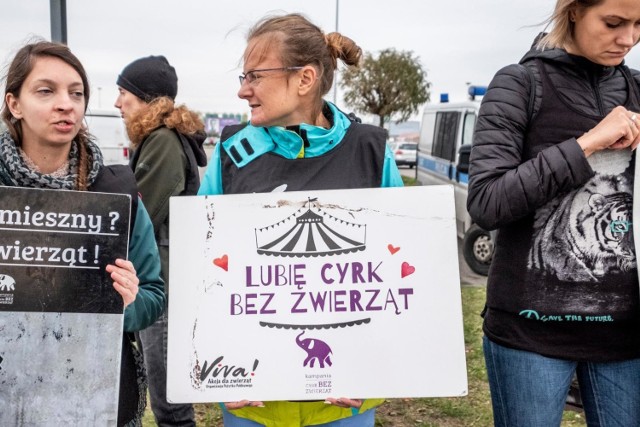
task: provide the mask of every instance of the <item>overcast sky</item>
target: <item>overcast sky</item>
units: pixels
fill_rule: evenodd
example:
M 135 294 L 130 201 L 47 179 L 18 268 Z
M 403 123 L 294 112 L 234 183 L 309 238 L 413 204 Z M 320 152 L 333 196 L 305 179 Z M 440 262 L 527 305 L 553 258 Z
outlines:
M 67 0 L 68 44 L 86 67 L 92 87 L 91 108 L 112 108 L 116 95 L 116 76 L 126 64 L 142 56 L 164 54 L 177 71 L 180 80 L 177 101 L 201 112 L 248 113 L 247 103 L 236 97 L 247 28 L 264 15 L 293 12 L 303 13 L 326 32 L 335 31 L 337 0 L 71 0 Z M 448 92 L 452 101 L 466 100 L 466 83 L 486 85 L 499 68 L 519 60 L 528 49 L 535 35 L 543 29 L 540 25 L 551 13 L 555 0 L 398 0 L 384 1 L 362 0 L 339 0 L 338 30 L 358 43 L 366 51 L 374 53 L 386 48 L 412 51 L 418 56 L 432 86 L 432 102 L 437 102 L 441 92 Z M 33 36 L 50 37 L 49 0 L 0 0 L 0 58 L 4 68 L 18 48 Z M 635 68 L 640 66 L 640 48 L 627 56 L 627 64 Z M 338 104 L 343 104 L 338 90 Z M 333 101 L 333 91 L 326 97 Z

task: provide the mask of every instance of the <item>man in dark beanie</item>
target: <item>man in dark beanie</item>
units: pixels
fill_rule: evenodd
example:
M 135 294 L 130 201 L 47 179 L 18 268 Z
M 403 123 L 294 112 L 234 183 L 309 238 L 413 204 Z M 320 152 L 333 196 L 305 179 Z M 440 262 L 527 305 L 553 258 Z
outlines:
M 143 202 L 152 220 L 160 256 L 162 277 L 165 281 L 165 290 L 168 296 L 169 280 L 169 197 L 196 194 L 199 186 L 199 166 L 206 166 L 207 160 L 202 145 L 205 138 L 203 123 L 197 114 L 183 105 L 176 107 L 174 101 L 177 94 L 177 74 L 164 56 L 148 56 L 134 61 L 123 69 L 117 80 L 119 95 L 115 103 L 124 119 L 133 151 L 130 163 L 133 170 Z M 165 313 L 152 325 L 137 334 L 138 343 L 143 355 L 148 376 L 151 407 L 158 426 L 195 426 L 194 410 L 192 404 L 171 404 L 166 401 L 167 351 L 167 336 L 168 314 L 165 306 Z
M 174 67 L 170 65 L 168 61 L 165 57 L 161 56 L 150 56 L 133 61 L 123 69 L 117 80 L 117 85 L 127 90 L 145 102 L 149 102 L 156 98 L 165 96 L 174 101 L 177 94 L 177 76 Z

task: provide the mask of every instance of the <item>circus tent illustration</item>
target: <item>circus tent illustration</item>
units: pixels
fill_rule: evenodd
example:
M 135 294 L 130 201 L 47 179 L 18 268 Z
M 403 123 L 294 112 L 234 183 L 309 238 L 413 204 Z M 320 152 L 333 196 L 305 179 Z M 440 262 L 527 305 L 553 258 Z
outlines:
M 337 217 L 329 213 L 318 204 L 316 199 L 309 199 L 301 208 L 286 218 L 265 227 L 255 229 L 257 250 L 258 254 L 265 255 L 289 257 L 306 257 L 327 256 L 365 250 L 366 246 L 366 225 L 354 223 Z

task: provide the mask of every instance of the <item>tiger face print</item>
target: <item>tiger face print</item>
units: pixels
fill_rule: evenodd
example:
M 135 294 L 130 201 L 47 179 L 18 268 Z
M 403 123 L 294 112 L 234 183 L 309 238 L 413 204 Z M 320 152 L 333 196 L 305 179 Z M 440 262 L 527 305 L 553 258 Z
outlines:
M 611 273 L 628 271 L 636 266 L 633 237 L 631 230 L 632 187 L 628 179 L 622 175 L 597 175 L 583 187 L 558 197 L 536 212 L 532 247 L 528 259 L 528 269 L 554 276 L 563 281 L 576 282 L 596 282 L 605 275 Z

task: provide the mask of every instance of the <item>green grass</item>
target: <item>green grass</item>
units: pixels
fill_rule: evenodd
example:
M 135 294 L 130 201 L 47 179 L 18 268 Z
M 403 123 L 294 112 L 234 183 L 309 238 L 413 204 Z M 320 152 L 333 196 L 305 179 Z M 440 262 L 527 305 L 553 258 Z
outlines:
M 417 185 L 415 177 L 408 177 L 403 175 L 401 176 L 404 184 L 404 186 L 412 186 Z
M 481 346 L 482 332 L 482 320 L 479 315 L 484 305 L 486 291 L 483 286 L 463 286 L 462 291 L 465 343 L 469 389 L 468 396 L 452 398 L 389 399 L 377 410 L 376 427 L 450 427 L 454 426 L 465 427 L 488 427 L 492 425 L 492 412 L 486 372 Z M 196 404 L 197 427 L 222 427 L 222 420 L 220 410 L 216 404 Z M 562 427 L 586 427 L 583 414 L 570 411 L 565 411 Z M 156 425 L 148 408 L 143 423 L 143 427 L 151 427 Z

